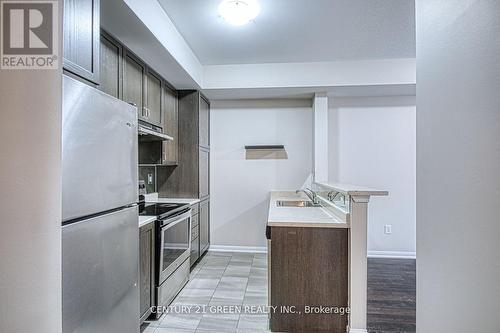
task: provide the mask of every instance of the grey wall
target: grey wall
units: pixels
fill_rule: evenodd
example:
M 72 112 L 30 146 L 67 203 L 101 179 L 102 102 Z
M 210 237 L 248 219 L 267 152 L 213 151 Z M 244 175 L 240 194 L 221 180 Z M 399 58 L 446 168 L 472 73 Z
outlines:
M 5 333 L 34 332 L 41 333 L 61 333 L 61 174 L 60 170 L 61 118 L 61 70 L 0 70 L 0 150 L 1 154 L 0 175 L 0 332 Z
M 465 0 L 459 1 L 417 0 L 417 332 L 425 333 L 434 332 L 498 332 L 500 327 L 500 227 L 500 0 Z

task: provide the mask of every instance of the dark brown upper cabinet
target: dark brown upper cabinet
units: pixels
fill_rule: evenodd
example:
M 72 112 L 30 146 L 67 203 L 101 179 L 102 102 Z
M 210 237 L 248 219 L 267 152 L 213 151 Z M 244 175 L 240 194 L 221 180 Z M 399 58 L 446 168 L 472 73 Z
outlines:
M 161 119 L 162 95 L 162 78 L 157 74 L 147 67 L 145 77 L 146 88 L 144 92 L 145 96 L 144 97 L 145 104 L 143 107 L 143 114 L 142 119 L 151 124 L 162 127 Z
M 146 117 L 144 98 L 145 84 L 144 80 L 145 74 L 145 65 L 131 53 L 124 49 L 123 64 L 123 100 L 136 106 L 138 111 L 138 118 L 147 121 Z
M 123 57 L 123 48 L 120 43 L 103 31 L 101 31 L 100 48 L 100 82 L 99 89 L 108 94 L 117 98 L 122 99 L 122 89 L 123 65 L 122 61 Z
M 210 144 L 209 134 L 210 114 L 210 105 L 209 101 L 200 94 L 199 101 L 199 145 L 202 147 L 209 148 Z
M 167 141 L 163 142 L 162 164 L 167 165 L 177 165 L 179 161 L 178 149 L 179 145 L 178 127 L 178 101 L 177 92 L 169 87 L 165 82 L 162 89 L 163 95 L 162 113 L 163 117 L 163 129 L 164 133 L 172 137 L 174 141 Z
M 63 65 L 64 69 L 79 77 L 89 81 L 95 84 L 99 84 L 99 71 L 100 67 L 99 63 L 100 53 L 99 49 L 100 43 L 100 0 L 64 0 L 63 33 Z

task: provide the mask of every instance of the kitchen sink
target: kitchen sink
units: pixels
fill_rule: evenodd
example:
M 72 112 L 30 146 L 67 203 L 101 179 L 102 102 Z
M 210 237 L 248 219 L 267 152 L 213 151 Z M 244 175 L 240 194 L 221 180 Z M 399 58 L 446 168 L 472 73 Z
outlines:
M 299 201 L 277 201 L 276 203 L 277 207 L 320 207 L 320 205 L 318 204 L 314 204 L 314 203 L 310 201 L 305 201 L 301 200 Z

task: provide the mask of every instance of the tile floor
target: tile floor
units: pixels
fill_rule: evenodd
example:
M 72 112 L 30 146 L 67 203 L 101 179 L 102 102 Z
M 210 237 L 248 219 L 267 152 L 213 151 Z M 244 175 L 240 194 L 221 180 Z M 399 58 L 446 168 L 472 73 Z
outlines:
M 148 322 L 140 328 L 143 333 L 244 333 L 257 333 L 268 332 L 268 316 L 261 311 L 267 304 L 267 254 L 253 253 L 228 253 L 208 252 L 194 268 L 189 282 L 172 303 L 173 312 L 164 315 L 157 321 Z
M 157 321 L 148 322 L 140 328 L 143 333 L 256 333 L 269 332 L 267 315 L 260 313 L 234 313 L 234 308 L 258 310 L 260 306 L 267 306 L 267 254 L 245 253 L 228 253 L 208 252 L 192 271 L 190 280 L 171 305 L 181 313 L 167 313 Z M 415 332 L 415 260 L 389 259 L 368 259 L 368 332 L 373 333 L 406 333 Z

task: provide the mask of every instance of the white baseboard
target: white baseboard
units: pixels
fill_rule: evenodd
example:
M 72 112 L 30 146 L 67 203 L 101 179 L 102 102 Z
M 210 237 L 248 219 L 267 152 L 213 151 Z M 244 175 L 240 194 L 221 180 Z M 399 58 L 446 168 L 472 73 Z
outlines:
M 210 251 L 223 252 L 244 252 L 263 253 L 267 253 L 267 246 L 260 247 L 244 246 L 220 245 L 210 245 Z M 416 252 L 388 251 L 368 251 L 367 256 L 370 258 L 384 258 L 407 259 L 416 259 Z
M 414 252 L 391 251 L 390 251 L 368 251 L 367 256 L 370 258 L 388 258 L 407 259 L 416 259 L 416 253 Z
M 260 247 L 242 246 L 238 246 L 216 245 L 210 245 L 209 251 L 224 252 L 242 252 L 263 253 L 267 253 L 267 248 L 266 246 Z
M 349 331 L 349 333 L 367 333 L 369 332 L 365 329 L 356 329 L 350 328 Z

